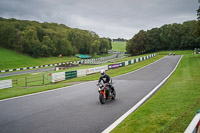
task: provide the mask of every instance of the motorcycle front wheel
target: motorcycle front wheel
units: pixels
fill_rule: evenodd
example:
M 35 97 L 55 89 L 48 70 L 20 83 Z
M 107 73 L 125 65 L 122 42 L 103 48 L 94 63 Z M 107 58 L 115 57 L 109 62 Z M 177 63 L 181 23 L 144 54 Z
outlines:
M 112 98 L 110 99 L 115 100 L 116 94 L 116 92 L 114 88 L 113 89 L 112 94 Z
M 101 103 L 101 104 L 105 104 L 105 99 L 102 93 L 99 94 L 99 99 Z

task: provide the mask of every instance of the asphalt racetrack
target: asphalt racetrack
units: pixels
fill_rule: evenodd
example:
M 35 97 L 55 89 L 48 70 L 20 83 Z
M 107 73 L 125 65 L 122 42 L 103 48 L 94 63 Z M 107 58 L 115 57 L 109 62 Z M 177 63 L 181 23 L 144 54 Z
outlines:
M 178 56 L 167 56 L 156 62 L 144 68 L 134 72 L 124 75 L 113 78 L 115 88 L 117 93 L 116 100 L 110 101 L 103 105 L 99 102 L 97 89 L 96 85 L 97 81 L 93 81 L 59 89 L 47 92 L 40 93 L 12 99 L 0 101 L 0 132 L 3 133 L 97 133 L 101 132 L 109 126 L 116 120 L 125 113 L 142 99 L 146 95 L 159 84 L 162 80 L 166 78 L 169 74 L 175 67 L 181 57 L 182 56 L 176 55 Z

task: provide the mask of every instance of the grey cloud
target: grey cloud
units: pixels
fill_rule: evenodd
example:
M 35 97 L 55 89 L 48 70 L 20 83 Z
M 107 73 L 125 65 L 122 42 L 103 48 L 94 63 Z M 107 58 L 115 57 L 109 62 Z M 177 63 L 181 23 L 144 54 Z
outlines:
M 196 11 L 198 7 L 198 3 L 197 0 L 137 0 L 72 0 L 12 0 L 1 0 L 0 9 L 0 16 L 8 18 L 13 17 L 20 19 L 37 20 L 35 21 L 45 22 L 43 21 L 62 23 L 70 27 L 91 30 L 102 36 L 114 38 L 121 37 L 129 39 L 141 29 L 146 30 L 150 29 L 154 27 L 159 27 L 165 24 L 173 23 L 177 22 L 178 23 L 184 22 L 184 21 L 196 19 Z

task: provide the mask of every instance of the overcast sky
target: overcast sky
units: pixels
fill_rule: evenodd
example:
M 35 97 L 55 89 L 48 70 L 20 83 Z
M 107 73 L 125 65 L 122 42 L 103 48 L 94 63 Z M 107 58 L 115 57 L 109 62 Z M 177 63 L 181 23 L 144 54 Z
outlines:
M 124 38 L 129 39 L 133 37 L 137 33 L 141 30 L 147 30 L 155 27 L 159 27 L 165 24 L 177 23 L 181 23 L 185 21 L 192 20 L 197 20 L 196 11 L 198 8 L 198 0 L 0 0 L 0 17 L 9 18 L 14 18 L 26 20 L 35 20 L 41 22 L 55 22 L 61 24 L 61 23 L 72 28 L 77 28 L 94 31 L 101 37 L 119 38 Z

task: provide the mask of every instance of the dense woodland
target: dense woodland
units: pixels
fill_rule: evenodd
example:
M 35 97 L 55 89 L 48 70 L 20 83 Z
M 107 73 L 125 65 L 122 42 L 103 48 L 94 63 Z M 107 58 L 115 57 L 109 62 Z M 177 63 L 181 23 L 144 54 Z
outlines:
M 126 42 L 127 40 L 123 38 L 119 38 L 115 39 L 112 39 L 112 41 L 117 41 L 122 42 Z
M 143 30 L 139 31 L 134 37 L 127 42 L 127 47 L 126 45 L 127 52 L 131 54 L 132 55 L 136 55 L 149 52 L 154 52 L 162 50 L 184 50 L 189 49 L 193 50 L 195 48 L 200 47 L 200 36 L 199 32 L 200 30 L 198 21 L 188 21 L 181 24 L 177 24 L 177 23 L 165 25 L 159 28 L 154 28 L 150 30 L 145 31 Z
M 101 38 L 95 33 L 91 31 L 77 29 L 73 29 L 68 27 L 63 24 L 51 23 L 46 23 L 48 22 L 41 23 L 34 21 L 21 20 L 0 18 L 0 47 L 5 47 L 3 48 L 11 49 L 18 52 L 23 53 L 30 55 L 34 57 L 42 57 L 57 56 L 61 54 L 64 56 L 69 56 L 77 54 L 77 53 L 94 55 L 95 53 L 99 54 L 101 53 L 105 53 L 112 48 L 111 43 L 111 39 L 107 38 Z

